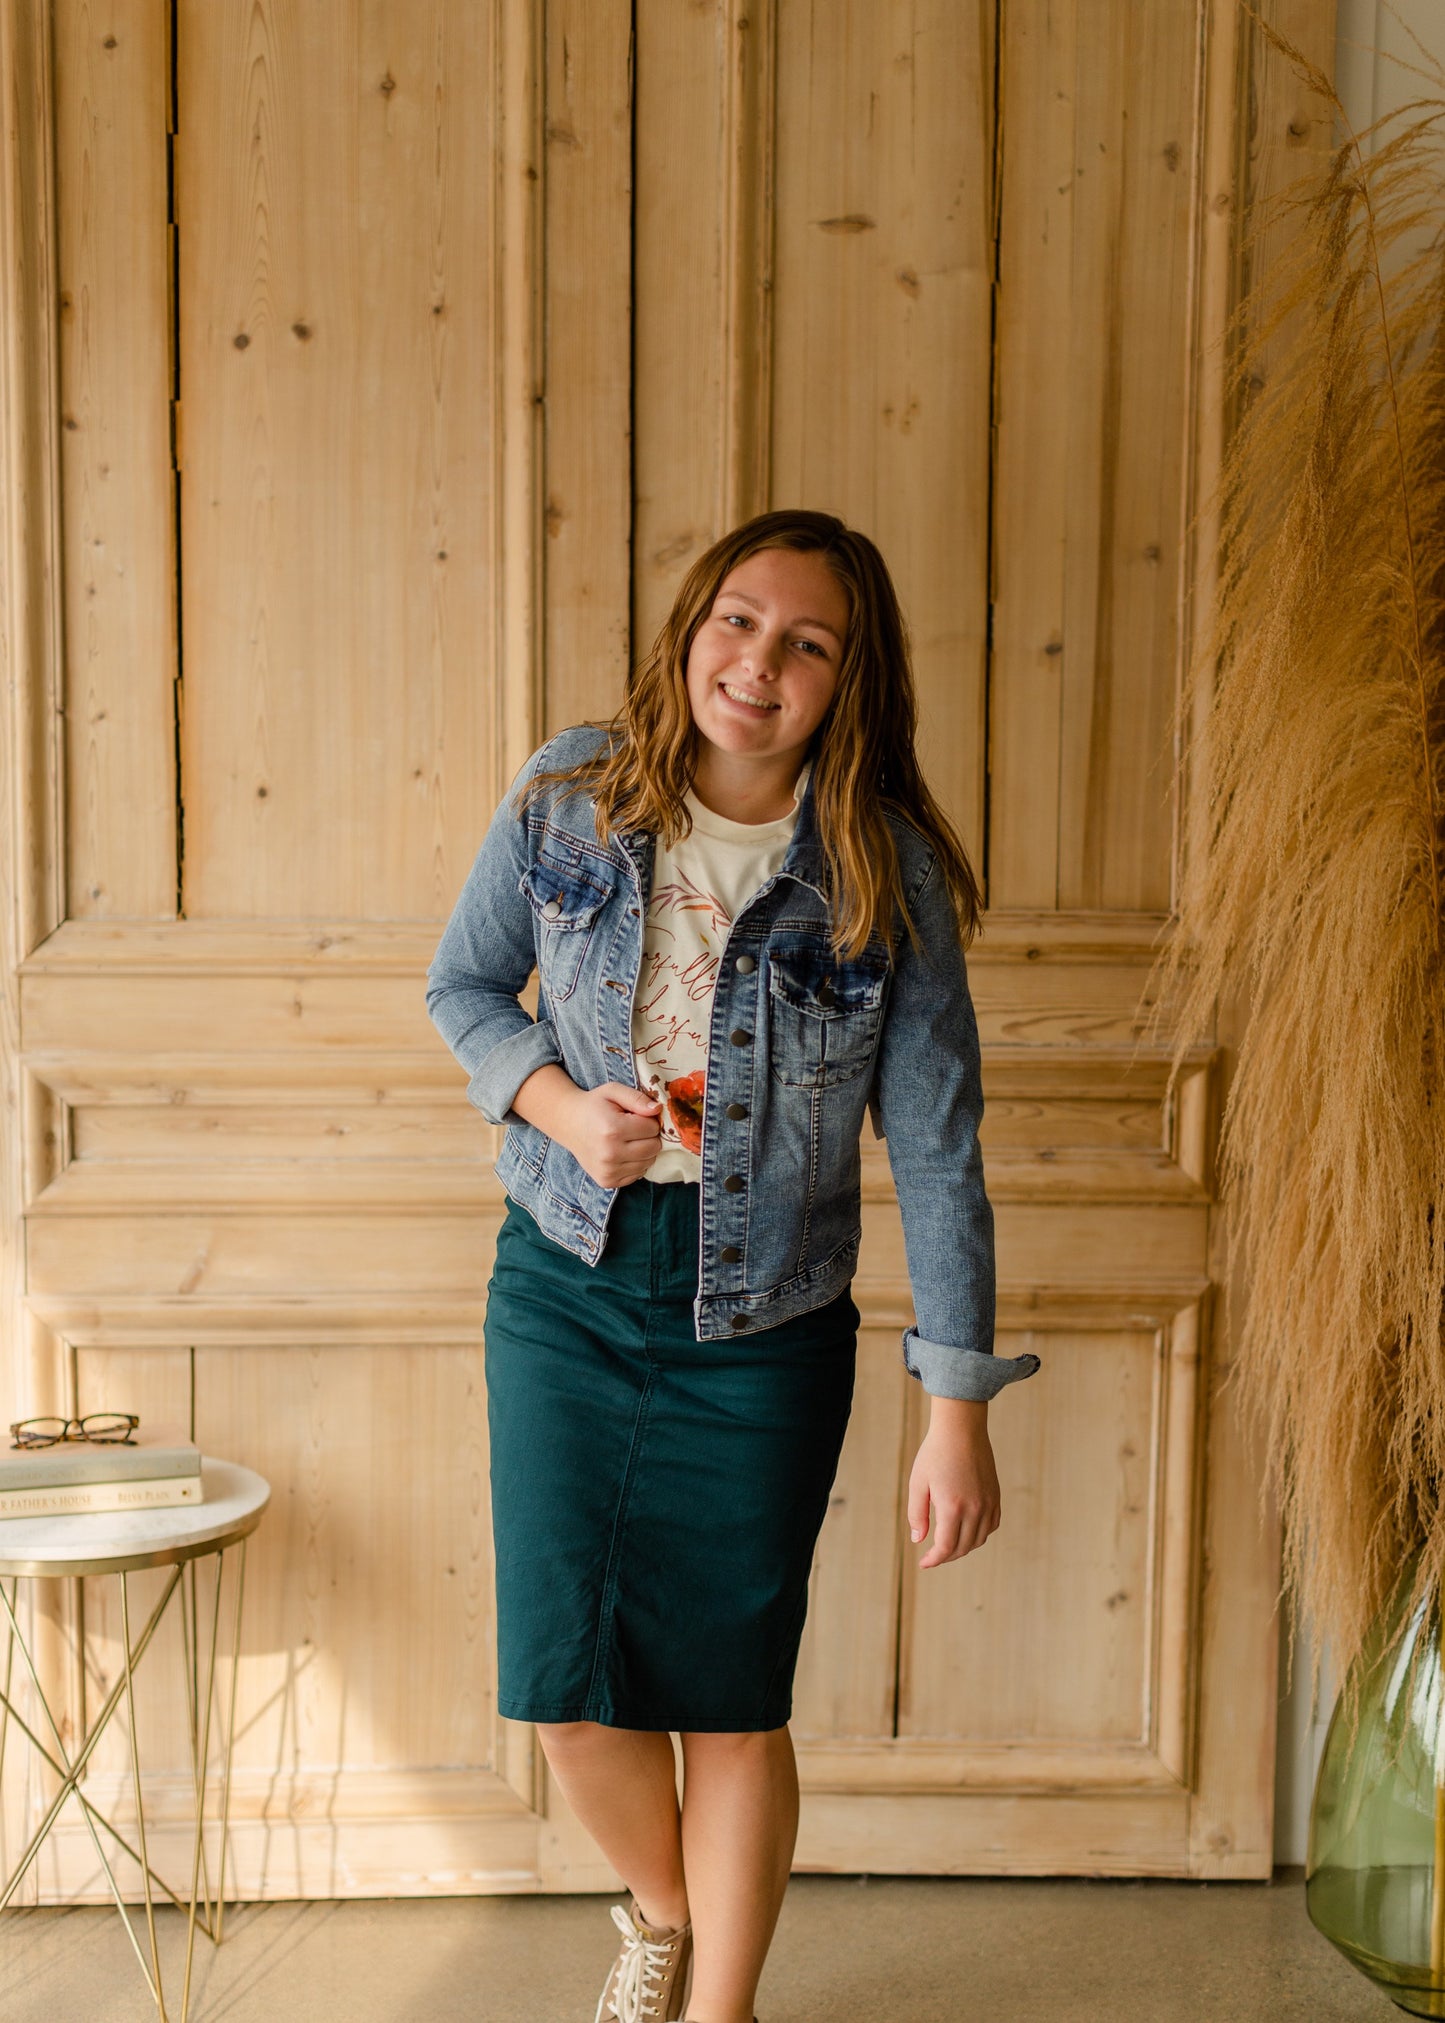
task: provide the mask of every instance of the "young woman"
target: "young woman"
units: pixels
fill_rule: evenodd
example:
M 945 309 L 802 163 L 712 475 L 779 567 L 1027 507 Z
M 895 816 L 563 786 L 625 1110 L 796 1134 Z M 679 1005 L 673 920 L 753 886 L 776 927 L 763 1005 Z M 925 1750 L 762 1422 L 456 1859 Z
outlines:
M 916 707 L 903 619 L 878 548 L 831 515 L 800 510 L 763 514 L 717 541 L 693 566 L 613 720 L 565 729 L 532 754 L 494 816 L 428 972 L 428 1012 L 469 1075 L 469 1100 L 505 1133 L 496 1171 L 509 1197 L 488 1292 L 485 1332 L 501 1713 L 535 1723 L 560 1789 L 631 1891 L 595 2022 L 755 2023 L 752 2004 L 790 1873 L 799 1795 L 788 1721 L 812 1560 L 851 1407 L 858 1312 L 849 1293 L 860 1242 L 859 1139 L 866 1111 L 890 1150 L 917 1321 L 903 1333 L 903 1363 L 933 1399 L 909 1483 L 908 1523 L 930 1569 L 981 1546 L 1001 1519 L 986 1401 L 1039 1360 L 995 1357 L 993 1223 L 980 1160 L 980 1053 L 962 953 L 977 928 L 980 894 L 960 841 L 925 786 L 914 750 Z M 536 1020 L 517 1001 L 534 968 L 540 979 Z M 684 1777 L 679 1808 L 671 1732 L 680 1734 Z

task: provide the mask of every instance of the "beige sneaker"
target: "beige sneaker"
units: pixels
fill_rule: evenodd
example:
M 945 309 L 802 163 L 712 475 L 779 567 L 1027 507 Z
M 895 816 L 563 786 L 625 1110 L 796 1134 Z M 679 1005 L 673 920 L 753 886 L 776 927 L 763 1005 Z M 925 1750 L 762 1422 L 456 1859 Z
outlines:
M 692 1957 L 692 1930 L 690 1922 L 674 1930 L 650 1927 L 642 1923 L 635 1896 L 629 1894 L 627 1906 L 613 1904 L 611 1915 L 623 1937 L 622 1948 L 612 1968 L 598 2004 L 594 2023 L 677 2023 L 684 2017 L 691 1981 Z

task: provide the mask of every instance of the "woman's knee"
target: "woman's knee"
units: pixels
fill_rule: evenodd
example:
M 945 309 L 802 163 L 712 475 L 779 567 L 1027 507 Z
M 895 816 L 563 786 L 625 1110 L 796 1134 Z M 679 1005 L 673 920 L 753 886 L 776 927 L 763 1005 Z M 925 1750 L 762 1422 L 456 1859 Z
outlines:
M 550 1754 L 554 1749 L 573 1751 L 595 1745 L 601 1738 L 617 1731 L 609 1731 L 605 1724 L 587 1720 L 577 1720 L 549 1723 L 535 1723 L 544 1750 Z
M 750 1754 L 766 1754 L 784 1745 L 788 1739 L 787 1724 L 768 1730 L 732 1731 L 679 1731 L 684 1752 L 696 1755 L 735 1756 Z
M 625 1750 L 632 1753 L 640 1748 L 657 1752 L 660 1741 L 666 1745 L 666 1754 L 671 1755 L 671 1744 L 666 1735 L 652 1730 L 636 1730 L 590 1720 L 575 1720 L 549 1723 L 535 1722 L 544 1751 L 550 1755 L 553 1751 L 575 1753 Z

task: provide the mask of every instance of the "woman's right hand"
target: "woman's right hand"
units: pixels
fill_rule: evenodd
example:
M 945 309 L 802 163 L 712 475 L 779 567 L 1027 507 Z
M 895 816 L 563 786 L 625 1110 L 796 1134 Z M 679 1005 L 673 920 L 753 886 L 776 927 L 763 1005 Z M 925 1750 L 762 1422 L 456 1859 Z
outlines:
M 625 1185 L 643 1175 L 661 1149 L 661 1101 L 630 1085 L 611 1081 L 591 1090 L 582 1090 L 558 1063 L 548 1063 L 533 1071 L 517 1090 L 512 1110 L 570 1151 L 597 1184 L 610 1188 Z
M 661 1103 L 637 1088 L 617 1082 L 609 1082 L 591 1090 L 576 1089 L 574 1099 L 569 1102 L 563 1129 L 553 1132 L 598 1184 L 610 1188 L 624 1186 L 644 1175 L 661 1150 Z

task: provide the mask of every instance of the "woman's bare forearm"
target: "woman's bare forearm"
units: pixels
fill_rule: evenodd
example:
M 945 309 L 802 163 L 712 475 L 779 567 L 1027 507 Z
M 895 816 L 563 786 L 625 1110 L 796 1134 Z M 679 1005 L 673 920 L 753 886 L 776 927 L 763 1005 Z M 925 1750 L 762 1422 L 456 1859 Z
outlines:
M 600 1186 L 616 1187 L 641 1176 L 660 1151 L 660 1102 L 635 1087 L 613 1081 L 593 1090 L 582 1090 L 558 1063 L 549 1063 L 533 1071 L 519 1088 L 510 1106 L 518 1115 L 568 1150 Z
M 527 1122 L 533 1124 L 545 1134 L 561 1143 L 566 1143 L 567 1121 L 580 1089 L 559 1063 L 547 1063 L 531 1073 L 521 1085 L 512 1101 L 512 1109 Z

